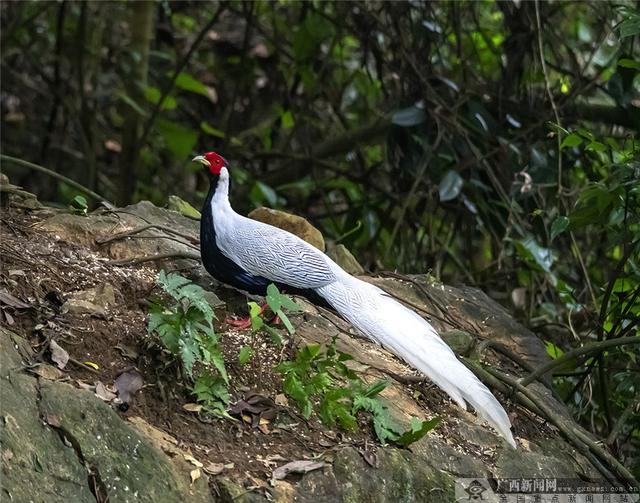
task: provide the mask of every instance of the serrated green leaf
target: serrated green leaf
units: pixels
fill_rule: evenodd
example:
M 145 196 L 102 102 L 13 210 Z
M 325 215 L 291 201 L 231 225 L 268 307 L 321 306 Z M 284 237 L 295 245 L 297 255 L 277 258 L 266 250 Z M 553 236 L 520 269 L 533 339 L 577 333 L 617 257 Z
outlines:
M 312 404 L 306 391 L 296 374 L 294 372 L 287 374 L 283 384 L 283 389 L 285 393 L 296 401 L 304 418 L 307 419 L 311 416 L 312 410 Z
M 180 356 L 183 367 L 190 378 L 192 375 L 193 365 L 197 359 L 198 353 L 198 349 L 195 345 L 193 340 L 182 338 L 179 340 Z
M 229 381 L 224 362 L 223 356 L 220 350 L 216 349 L 216 350 L 211 352 L 211 360 L 215 367 L 218 371 L 223 379 L 228 385 Z
M 430 420 L 422 421 L 414 417 L 411 421 L 411 429 L 404 432 L 394 442 L 404 447 L 405 447 L 419 440 L 436 427 L 440 422 L 441 420 L 438 416 Z
M 318 344 L 310 344 L 306 345 L 300 350 L 296 359 L 301 362 L 310 362 L 318 356 L 322 347 Z
M 310 394 L 316 394 L 320 393 L 324 391 L 332 385 L 333 381 L 329 374 L 326 372 L 318 372 L 309 379 L 305 387 L 308 389 Z

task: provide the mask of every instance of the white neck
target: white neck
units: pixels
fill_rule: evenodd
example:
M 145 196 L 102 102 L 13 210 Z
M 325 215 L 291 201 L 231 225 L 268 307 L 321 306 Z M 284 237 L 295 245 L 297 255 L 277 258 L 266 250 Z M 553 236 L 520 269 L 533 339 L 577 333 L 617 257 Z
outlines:
M 229 173 L 227 169 L 223 167 L 219 175 L 219 179 L 212 199 L 212 206 L 221 207 L 230 207 L 229 198 Z

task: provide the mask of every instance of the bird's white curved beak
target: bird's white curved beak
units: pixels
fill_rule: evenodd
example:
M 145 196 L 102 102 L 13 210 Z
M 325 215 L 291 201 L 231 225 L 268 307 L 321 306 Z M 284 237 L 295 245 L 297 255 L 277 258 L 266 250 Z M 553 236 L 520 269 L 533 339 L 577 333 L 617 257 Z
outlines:
M 200 155 L 195 157 L 192 159 L 192 162 L 199 162 L 208 167 L 210 167 L 210 163 L 204 156 Z

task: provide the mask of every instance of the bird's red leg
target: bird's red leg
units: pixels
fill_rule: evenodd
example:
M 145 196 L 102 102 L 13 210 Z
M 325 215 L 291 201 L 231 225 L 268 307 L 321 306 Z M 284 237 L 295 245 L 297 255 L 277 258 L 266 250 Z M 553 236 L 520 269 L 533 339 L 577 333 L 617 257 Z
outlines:
M 227 318 L 225 321 L 226 324 L 233 326 L 240 329 L 246 329 L 251 327 L 251 317 L 246 317 L 238 319 L 231 318 Z M 262 305 L 260 311 L 258 315 L 260 316 L 264 314 L 264 313 L 268 307 L 268 303 L 264 303 L 266 304 Z

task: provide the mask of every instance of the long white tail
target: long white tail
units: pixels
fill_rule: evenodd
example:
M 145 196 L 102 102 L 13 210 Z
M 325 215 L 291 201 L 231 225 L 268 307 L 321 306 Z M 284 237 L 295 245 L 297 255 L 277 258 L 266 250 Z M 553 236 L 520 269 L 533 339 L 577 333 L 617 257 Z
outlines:
M 471 404 L 479 415 L 486 420 L 515 448 L 516 444 L 510 431 L 511 425 L 505 410 L 485 385 L 466 367 L 458 359 L 450 348 L 438 335 L 431 325 L 414 312 L 402 305 L 380 289 L 340 271 L 338 280 L 315 290 L 324 298 L 345 318 L 363 333 L 407 362 L 430 378 L 433 382 L 450 395 L 462 408 L 466 409 L 465 401 Z

